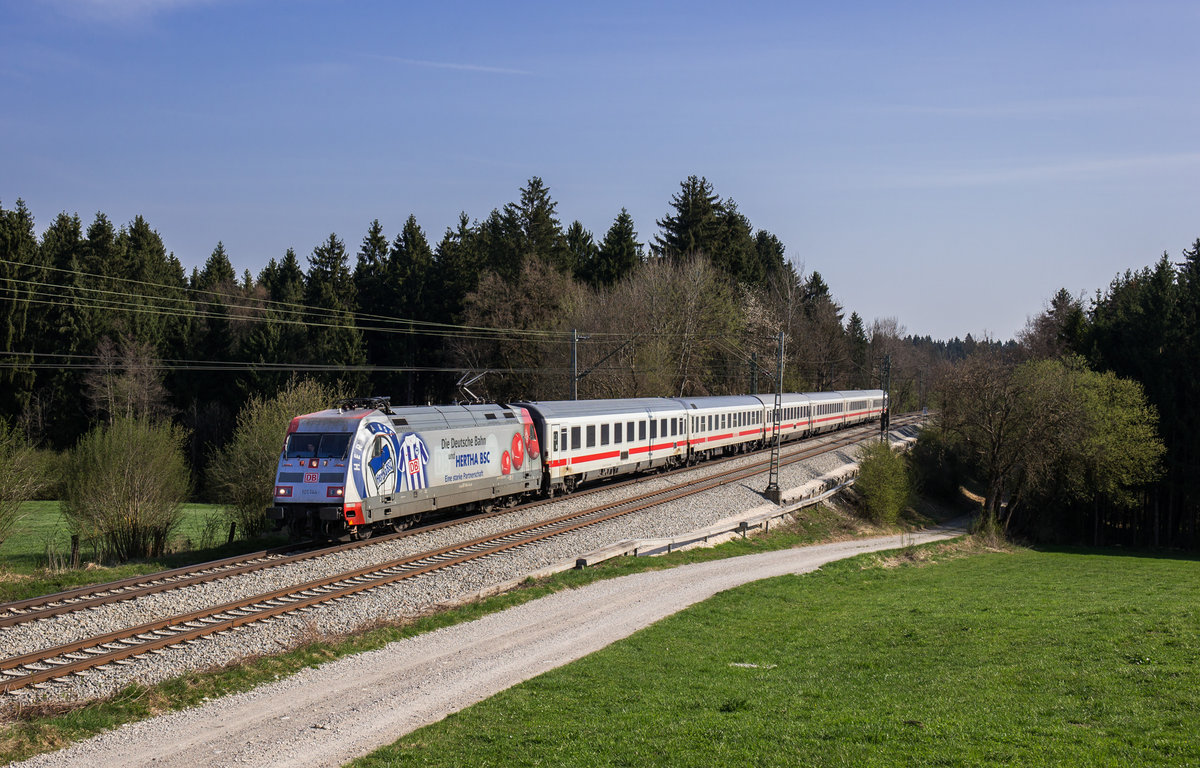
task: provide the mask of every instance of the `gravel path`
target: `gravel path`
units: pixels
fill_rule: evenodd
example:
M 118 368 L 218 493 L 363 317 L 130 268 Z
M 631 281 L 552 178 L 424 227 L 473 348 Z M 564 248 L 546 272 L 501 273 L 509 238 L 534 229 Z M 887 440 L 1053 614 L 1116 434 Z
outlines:
M 949 538 L 964 531 L 948 528 L 913 534 L 848 541 L 721 560 L 604 581 L 560 593 L 475 621 L 395 643 L 379 650 L 336 661 L 258 689 L 192 709 L 125 726 L 56 753 L 36 757 L 19 765 L 52 768 L 107 765 L 194 768 L 205 766 L 337 766 L 531 677 L 586 655 L 716 593 L 751 581 L 784 574 L 809 572 L 826 563 L 866 552 Z
M 416 615 L 438 605 L 469 597 L 563 563 L 573 563 L 577 556 L 623 539 L 665 537 L 699 529 L 763 503 L 760 492 L 765 480 L 759 479 L 727 484 L 702 494 L 513 551 L 503 556 L 427 575 L 342 600 L 206 638 L 121 665 L 47 684 L 43 689 L 21 692 L 22 699 L 89 699 L 109 695 L 133 681 L 149 684 L 178 676 L 184 671 L 217 667 L 247 656 L 278 653 L 315 634 L 344 634 L 375 623 Z M 163 616 L 175 615 L 442 546 L 677 483 L 679 479 L 650 476 L 633 486 L 581 497 L 569 497 L 557 503 L 496 518 L 415 535 L 394 541 L 275 569 L 166 592 L 99 608 L 0 630 L 0 643 L 7 657 L 138 624 Z M 855 449 L 849 447 L 780 469 L 780 486 L 794 488 L 854 459 Z M 713 470 L 702 465 L 693 471 L 704 474 Z M 757 459 L 746 457 L 735 463 L 749 463 Z

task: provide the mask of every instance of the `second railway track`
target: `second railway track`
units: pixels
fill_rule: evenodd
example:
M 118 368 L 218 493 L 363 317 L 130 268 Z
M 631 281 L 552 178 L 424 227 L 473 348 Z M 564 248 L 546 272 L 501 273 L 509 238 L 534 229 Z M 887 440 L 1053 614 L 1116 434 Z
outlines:
M 240 626 L 307 609 L 418 576 L 495 556 L 562 534 L 696 494 L 764 472 L 767 460 L 758 460 L 748 465 L 720 471 L 677 487 L 667 488 L 520 526 L 431 551 L 424 551 L 271 591 L 65 643 L 0 660 L 0 691 L 13 691 L 140 656 L 195 642 L 201 637 L 227 632 Z M 819 444 L 801 443 L 781 459 L 785 466 L 862 440 L 865 430 L 851 429 Z M 294 555 L 254 553 L 283 562 L 311 558 L 329 551 Z M 156 574 L 158 583 L 136 587 L 158 591 L 175 588 L 167 577 L 172 574 Z M 221 570 L 212 562 L 195 578 L 217 579 Z M 113 591 L 112 600 L 131 600 L 129 592 Z M 241 572 L 272 567 L 257 561 Z M 374 543 L 368 541 L 337 548 L 341 551 Z M 89 601 L 84 598 L 65 610 L 77 610 Z M 405 532 L 374 541 L 401 538 Z M 236 569 L 225 563 L 230 576 Z M 89 600 L 104 600 L 96 595 Z

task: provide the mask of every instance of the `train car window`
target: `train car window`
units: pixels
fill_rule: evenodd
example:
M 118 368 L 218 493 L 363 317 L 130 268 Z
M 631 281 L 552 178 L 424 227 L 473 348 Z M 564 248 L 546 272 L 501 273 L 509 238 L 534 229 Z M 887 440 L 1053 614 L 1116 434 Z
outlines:
M 553 434 L 553 450 L 556 454 L 559 450 L 559 434 L 556 430 Z
M 567 450 L 567 444 L 568 446 L 567 437 L 567 429 L 563 428 L 561 432 L 561 440 L 562 450 Z
M 600 441 L 600 445 L 604 446 L 609 444 L 609 438 L 610 426 L 607 424 L 603 424 L 601 427 Z
M 613 429 L 614 439 L 614 443 L 622 443 L 623 433 L 623 423 L 618 422 L 614 425 Z
M 572 450 L 577 450 L 581 448 L 581 427 L 571 427 L 571 444 Z
M 586 447 L 591 448 L 595 446 L 595 441 L 596 437 L 595 430 L 595 425 L 588 425 L 586 428 Z
M 659 430 L 661 436 L 666 438 L 667 434 L 667 419 L 660 419 L 659 422 L 660 429 Z
M 626 434 L 628 442 L 634 442 L 636 438 L 635 437 L 635 422 L 631 421 L 626 424 Z
M 657 420 L 652 419 L 650 422 L 650 440 L 657 438 L 658 429 L 657 431 L 658 424 Z
M 643 421 L 638 422 L 639 426 L 639 440 L 646 441 L 646 420 L 641 420 Z

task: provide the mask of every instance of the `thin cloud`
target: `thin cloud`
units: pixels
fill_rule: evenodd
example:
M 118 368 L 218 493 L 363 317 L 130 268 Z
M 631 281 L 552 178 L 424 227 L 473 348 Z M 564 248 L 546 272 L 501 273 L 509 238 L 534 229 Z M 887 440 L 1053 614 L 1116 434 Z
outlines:
M 415 66 L 430 68 L 493 74 L 524 76 L 532 76 L 534 72 L 518 69 L 465 63 L 447 62 L 439 62 L 382 55 L 370 55 L 376 59 Z
M 1099 178 L 1121 174 L 1171 170 L 1200 165 L 1200 152 L 1182 152 L 1170 154 L 1088 159 L 1065 162 L 1017 165 L 1001 168 L 957 170 L 928 174 L 915 173 L 901 177 L 875 178 L 870 186 L 886 188 L 945 188 L 993 186 L 1037 182 Z
M 66 15 L 87 20 L 107 21 L 113 23 L 127 23 L 144 21 L 160 14 L 195 6 L 209 5 L 221 0 L 43 0 L 49 5 Z
M 908 104 L 886 105 L 870 110 L 888 114 L 927 115 L 945 117 L 983 117 L 987 118 L 1002 117 L 1043 117 L 1055 115 L 1120 111 L 1136 106 L 1137 102 L 1131 99 L 1056 99 L 989 103 L 964 105 Z

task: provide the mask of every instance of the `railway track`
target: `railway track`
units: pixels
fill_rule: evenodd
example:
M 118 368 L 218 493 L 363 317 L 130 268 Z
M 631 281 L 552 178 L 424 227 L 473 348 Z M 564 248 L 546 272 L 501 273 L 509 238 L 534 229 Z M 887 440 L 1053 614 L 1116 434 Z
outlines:
M 57 593 L 0 604 L 0 629 L 42 619 L 189 586 L 196 585 L 347 551 L 463 523 L 481 520 L 528 509 L 557 501 L 561 498 L 542 500 L 469 516 L 462 516 L 404 531 L 331 546 L 312 542 L 293 544 L 145 575 L 138 575 L 117 581 L 80 587 Z M 578 498 L 631 485 L 645 479 L 637 476 L 626 481 L 577 490 L 571 498 Z M 703 466 L 712 467 L 744 457 L 740 455 L 706 462 Z M 695 470 L 694 465 L 660 473 L 659 477 Z M 827 435 L 788 445 L 783 448 L 804 447 Z
M 436 571 L 499 555 L 504 552 L 690 496 L 723 484 L 759 475 L 769 464 L 768 458 L 743 466 L 714 473 L 685 483 L 525 525 L 431 551 L 427 551 L 211 607 L 0 660 L 0 692 L 7 693 L 112 664 L 120 664 L 138 656 L 197 641 L 203 637 L 228 632 L 246 624 L 260 622 Z M 405 532 L 311 552 L 286 554 L 270 551 L 255 553 L 250 562 L 235 562 L 236 558 L 204 564 L 188 574 L 184 568 L 162 573 L 134 585 L 130 579 L 105 585 L 104 592 L 51 601 L 68 593 L 42 598 L 42 605 L 29 605 L 0 615 L 11 616 L 10 624 L 70 611 L 176 588 L 183 583 L 198 583 L 252 571 L 410 535 L 417 531 Z M 780 458 L 786 466 L 860 441 L 877 427 L 870 425 L 833 434 L 833 439 L 818 445 L 804 444 Z M 466 518 L 437 524 L 441 527 L 463 522 Z M 468 518 L 473 520 L 504 513 L 494 512 Z M 591 492 L 614 488 L 609 485 Z M 0 607 L 3 612 L 15 603 Z

